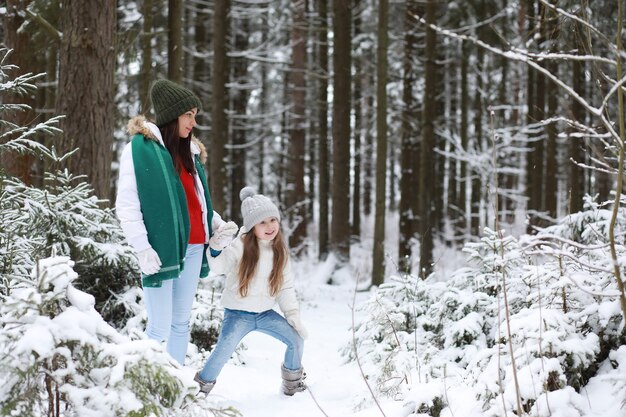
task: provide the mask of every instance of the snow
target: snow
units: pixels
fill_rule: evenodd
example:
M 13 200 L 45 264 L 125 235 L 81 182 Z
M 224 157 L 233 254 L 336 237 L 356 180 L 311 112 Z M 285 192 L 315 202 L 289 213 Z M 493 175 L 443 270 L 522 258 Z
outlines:
M 598 364 L 598 371 L 578 392 L 568 384 L 563 364 L 566 355 L 573 366 L 587 367 L 599 353 L 599 336 L 592 332 L 582 333 L 577 329 L 592 315 L 601 323 L 612 324 L 621 313 L 618 301 L 609 299 L 591 306 L 587 293 L 568 286 L 569 281 L 553 275 L 547 263 L 527 275 L 523 265 L 515 270 L 519 246 L 511 239 L 506 260 L 491 259 L 482 251 L 493 244 L 487 236 L 482 244 L 469 245 L 466 252 L 475 260 L 483 256 L 483 265 L 453 269 L 446 261 L 462 266 L 461 256 L 439 246 L 440 276 L 430 280 L 403 281 L 401 277 L 389 275 L 379 288 L 362 289 L 371 266 L 367 247 L 355 245 L 351 265 L 336 270 L 336 261 L 332 256 L 322 263 L 311 257 L 294 262 L 297 289 L 301 305 L 301 318 L 309 333 L 303 359 L 308 389 L 289 398 L 281 393 L 280 369 L 285 347 L 270 336 L 253 332 L 243 339 L 243 347 L 225 366 L 212 393 L 183 410 L 175 403 L 168 409 L 169 417 L 211 415 L 214 409 L 233 407 L 243 416 L 260 417 L 312 416 L 399 417 L 427 417 L 430 409 L 440 411 L 440 417 L 491 417 L 509 415 L 518 406 L 507 343 L 492 347 L 486 337 L 508 338 L 506 317 L 494 315 L 494 302 L 483 289 L 493 284 L 493 272 L 483 268 L 492 261 L 510 269 L 510 320 L 520 398 L 529 416 L 626 417 L 626 345 L 610 350 L 608 358 Z M 55 370 L 56 376 L 71 375 L 71 381 L 58 388 L 74 404 L 76 415 L 101 417 L 121 415 L 142 409 L 148 401 L 158 401 L 155 395 L 149 396 L 155 374 L 140 365 L 146 362 L 162 367 L 193 396 L 199 390 L 193 378 L 209 354 L 190 346 L 185 367 L 178 366 L 165 352 L 162 344 L 147 339 L 136 329 L 142 329 L 141 316 L 130 319 L 126 334 L 108 325 L 94 308 L 94 297 L 74 287 L 73 261 L 61 256 L 41 260 L 32 277 L 38 277 L 37 286 L 16 287 L 8 298 L 14 305 L 0 304 L 5 336 L 19 335 L 10 352 L 0 343 L 1 352 L 20 362 L 13 368 L 28 373 L 36 357 L 63 357 L 68 367 Z M 558 296 L 551 306 L 552 289 L 572 291 L 569 300 L 571 308 L 578 306 L 580 312 L 565 315 Z M 4 386 L 13 386 L 15 375 L 0 371 L 0 400 L 10 394 Z M 137 288 L 120 297 L 134 311 L 142 308 Z M 140 398 L 128 380 L 130 373 L 147 385 L 148 397 Z M 53 305 L 65 305 L 49 318 L 36 310 Z M 399 329 L 409 312 L 413 333 Z M 383 328 L 387 331 L 380 342 L 374 342 L 373 333 Z M 25 403 L 18 403 L 12 415 L 24 415 Z M 374 387 L 380 381 L 391 395 L 384 396 Z M 581 285 L 588 285 L 593 276 L 580 274 Z M 204 291 L 215 282 L 210 279 L 200 281 Z M 538 299 L 533 280 L 544 286 Z M 377 328 L 371 317 L 379 317 L 385 322 Z M 87 349 L 70 351 L 78 345 L 93 349 L 93 358 Z M 515 273 L 527 280 L 516 286 Z M 394 366 L 390 377 L 380 369 Z M 85 363 L 76 353 L 87 355 Z M 195 303 L 207 303 L 203 297 Z
M 346 277 L 344 271 L 339 274 L 341 284 L 329 285 L 325 283 L 332 270 L 327 263 L 321 263 L 318 270 L 308 263 L 297 266 L 309 274 L 298 274 L 302 321 L 310 334 L 305 345 L 303 362 L 307 375 L 307 391 L 288 397 L 280 393 L 280 366 L 284 351 L 281 343 L 262 333 L 250 333 L 243 341 L 246 348 L 239 356 L 240 361 L 232 360 L 225 366 L 214 389 L 206 399 L 210 404 L 235 406 L 244 416 L 264 417 L 353 416 L 358 417 L 381 416 L 428 416 L 414 412 L 418 404 L 432 404 L 434 398 L 443 396 L 450 405 L 442 410 L 441 417 L 487 417 L 482 411 L 482 402 L 475 399 L 479 388 L 468 384 L 451 370 L 447 378 L 429 382 L 413 379 L 403 399 L 377 398 L 378 406 L 373 400 L 356 361 L 347 363 L 340 351 L 352 340 L 352 302 L 361 305 L 372 295 L 369 291 L 354 292 L 354 282 Z M 570 387 L 539 396 L 530 414 L 534 416 L 549 416 L 624 417 L 626 411 L 621 405 L 625 394 L 605 389 L 611 386 L 623 388 L 626 377 L 605 363 L 597 376 L 591 379 L 584 392 L 578 393 Z M 534 398 L 543 390 L 539 384 L 544 380 L 541 376 L 561 369 L 557 359 L 542 361 L 537 359 L 520 371 L 521 397 Z M 184 371 L 190 380 L 197 369 L 202 366 L 204 356 L 199 354 L 191 357 Z M 474 329 L 482 320 L 473 313 L 457 323 L 460 328 Z M 626 365 L 626 346 L 613 353 L 611 360 L 619 363 L 622 370 Z M 531 312 L 525 319 L 536 323 L 536 312 Z M 359 320 L 364 313 L 354 308 L 355 320 Z M 582 352 L 593 349 L 582 344 L 577 348 Z M 506 397 L 508 402 L 515 405 L 515 397 Z M 619 377 L 621 384 L 609 383 Z M 496 369 L 485 369 L 485 373 L 493 373 Z
M 225 366 L 208 400 L 236 407 L 245 416 L 264 417 L 299 416 L 303 417 L 324 415 L 318 406 L 329 416 L 379 416 L 381 411 L 371 408 L 360 411 L 354 411 L 357 399 L 367 394 L 368 390 L 356 363 L 344 364 L 345 360 L 340 354 L 340 348 L 350 341 L 351 335 L 352 300 L 354 296 L 354 286 L 349 284 L 328 285 L 318 281 L 325 281 L 318 276 L 311 280 L 319 282 L 310 284 L 304 281 L 306 277 L 301 277 L 300 284 L 302 296 L 301 316 L 309 335 L 305 343 L 303 363 L 307 375 L 306 382 L 309 390 L 288 398 L 280 392 L 280 367 L 284 353 L 284 345 L 271 337 L 254 331 L 243 339 L 243 343 L 247 348 L 239 357 L 246 364 L 238 364 L 233 359 Z M 383 401 L 387 410 L 396 412 L 402 408 L 402 403 Z M 356 293 L 356 301 L 360 302 L 370 296 L 367 292 Z M 187 365 L 185 369 L 189 378 L 193 378 L 196 368 Z

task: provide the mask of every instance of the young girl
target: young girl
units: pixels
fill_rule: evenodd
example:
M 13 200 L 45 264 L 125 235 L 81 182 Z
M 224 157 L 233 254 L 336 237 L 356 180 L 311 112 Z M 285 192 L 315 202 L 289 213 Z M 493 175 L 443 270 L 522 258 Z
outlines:
M 225 308 L 222 326 L 218 341 L 202 370 L 194 376 L 195 381 L 199 383 L 201 392 L 208 394 L 213 387 L 220 372 L 246 334 L 255 330 L 265 333 L 283 342 L 287 346 L 280 372 L 283 378 L 282 391 L 288 396 L 305 389 L 303 368 L 301 362 L 306 331 L 299 318 L 299 305 L 296 297 L 287 249 L 280 230 L 280 215 L 276 206 L 265 196 L 257 193 L 250 187 L 245 187 L 240 192 L 243 226 L 238 236 L 226 247 L 210 245 L 213 250 L 223 250 L 219 255 L 208 260 L 212 271 L 226 275 L 226 281 L 221 303 Z M 277 302 L 285 318 L 272 309 Z

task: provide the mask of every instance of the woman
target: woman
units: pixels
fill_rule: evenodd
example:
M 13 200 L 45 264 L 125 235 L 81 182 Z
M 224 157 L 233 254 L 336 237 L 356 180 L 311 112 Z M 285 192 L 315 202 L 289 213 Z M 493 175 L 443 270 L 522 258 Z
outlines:
M 196 123 L 195 118 L 201 107 L 199 99 L 189 90 L 167 80 L 158 80 L 153 85 L 150 93 L 156 117 L 156 124 L 148 121 L 142 116 L 132 119 L 127 126 L 132 138 L 121 154 L 116 211 L 126 238 L 136 252 L 142 274 L 142 283 L 148 319 L 146 334 L 151 339 L 167 342 L 167 351 L 180 365 L 184 363 L 190 334 L 189 323 L 191 308 L 197 288 L 198 279 L 206 277 L 209 271 L 205 251 L 211 235 L 218 229 L 222 229 L 220 235 L 235 234 L 238 228 L 233 222 L 226 223 L 213 210 L 205 173 L 202 163 L 206 158 L 206 149 L 191 133 Z

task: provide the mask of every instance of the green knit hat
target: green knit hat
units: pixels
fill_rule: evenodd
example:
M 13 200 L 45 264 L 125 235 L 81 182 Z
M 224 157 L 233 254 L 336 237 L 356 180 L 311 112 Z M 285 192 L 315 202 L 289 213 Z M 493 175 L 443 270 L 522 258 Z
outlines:
M 156 117 L 156 122 L 157 126 L 162 126 L 176 119 L 180 116 L 193 108 L 201 109 L 201 103 L 197 96 L 192 93 L 191 91 L 168 80 L 162 79 L 153 83 L 150 94 Z

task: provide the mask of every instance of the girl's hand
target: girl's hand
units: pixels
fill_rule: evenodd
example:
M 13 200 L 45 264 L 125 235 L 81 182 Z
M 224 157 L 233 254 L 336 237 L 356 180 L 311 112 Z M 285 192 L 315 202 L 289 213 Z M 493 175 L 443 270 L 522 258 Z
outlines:
M 223 250 L 232 241 L 234 236 L 238 229 L 238 227 L 233 221 L 229 221 L 216 230 L 212 237 L 209 240 L 209 247 L 214 250 L 219 251 Z
M 296 330 L 303 339 L 305 339 L 308 337 L 308 333 L 302 323 L 300 319 L 300 315 L 298 310 L 291 310 L 285 313 L 285 317 L 290 325 Z

